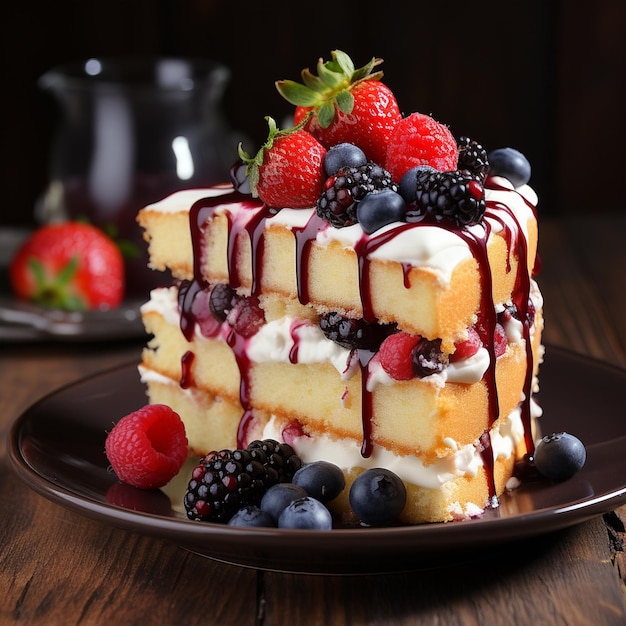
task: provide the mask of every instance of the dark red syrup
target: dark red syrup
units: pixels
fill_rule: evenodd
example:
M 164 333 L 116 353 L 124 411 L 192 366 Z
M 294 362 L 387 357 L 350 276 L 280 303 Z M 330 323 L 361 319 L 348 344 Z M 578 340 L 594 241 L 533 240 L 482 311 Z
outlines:
M 193 251 L 194 277 L 180 301 L 182 333 L 190 341 L 197 318 L 193 304 L 199 293 L 210 288 L 201 275 L 204 262 L 204 237 L 206 224 L 219 206 L 238 201 L 255 213 L 235 219 L 229 214 L 227 262 L 231 286 L 238 286 L 241 274 L 239 265 L 238 240 L 245 233 L 250 242 L 253 280 L 251 290 L 253 296 L 261 291 L 264 244 L 264 230 L 267 220 L 275 214 L 261 203 L 236 191 L 221 196 L 199 200 L 190 209 L 190 223 Z M 495 372 L 494 332 L 497 319 L 492 293 L 492 278 L 487 253 L 487 242 L 491 226 L 484 221 L 484 235 L 475 229 L 462 229 L 441 224 L 466 242 L 478 264 L 481 288 L 480 316 L 477 325 L 477 330 L 490 356 L 490 364 L 484 378 L 488 392 L 490 425 L 498 418 L 499 411 Z M 530 454 L 533 450 L 530 426 L 530 386 L 532 379 L 532 353 L 527 315 L 530 282 L 526 270 L 526 244 L 514 215 L 505 205 L 487 202 L 488 216 L 502 224 L 509 255 L 515 254 L 519 262 L 515 286 L 514 301 L 523 323 L 527 349 L 527 374 L 524 387 L 526 397 L 522 411 L 526 442 Z M 407 229 L 423 227 L 426 223 L 407 223 L 378 235 L 364 235 L 355 246 L 358 261 L 360 294 L 364 320 L 376 323 L 370 283 L 370 254 Z M 296 245 L 296 270 L 298 295 L 300 303 L 307 304 L 310 300 L 308 276 L 311 249 L 317 233 L 329 225 L 313 212 L 305 227 L 292 227 Z M 239 446 L 246 438 L 253 416 L 250 400 L 250 362 L 247 356 L 247 340 L 231 330 L 226 336 L 235 356 L 240 373 L 240 399 L 244 412 L 239 426 L 237 438 Z M 358 350 L 357 355 L 361 371 L 363 440 L 361 452 L 364 457 L 371 456 L 373 448 L 372 434 L 373 422 L 371 393 L 367 389 L 368 363 L 372 356 L 371 352 Z M 488 431 L 481 438 L 479 448 L 488 477 L 492 500 L 495 496 L 493 452 Z M 294 343 L 290 355 L 290 361 L 296 363 L 298 356 L 297 323 L 291 330 Z M 403 264 L 404 286 L 409 289 L 411 264 Z M 496 213 L 503 210 L 512 218 L 512 225 Z M 225 322 L 214 330 L 215 335 L 224 329 Z M 512 191 L 494 184 L 490 188 Z M 509 256 L 507 271 L 511 268 Z M 192 357 L 183 357 L 191 361 Z
M 181 388 L 186 389 L 194 385 L 194 381 L 191 368 L 195 359 L 195 354 L 191 351 L 186 351 L 183 355 L 181 359 L 181 373 L 180 384 Z

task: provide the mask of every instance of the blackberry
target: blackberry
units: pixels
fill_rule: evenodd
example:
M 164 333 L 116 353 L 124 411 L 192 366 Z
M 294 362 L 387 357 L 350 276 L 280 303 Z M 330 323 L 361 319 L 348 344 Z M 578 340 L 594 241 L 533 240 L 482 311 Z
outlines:
M 302 464 L 290 446 L 272 440 L 254 441 L 245 449 L 214 451 L 205 456 L 193 470 L 184 499 L 184 505 L 189 519 L 200 521 L 225 523 L 243 507 L 259 505 L 264 494 L 271 486 L 283 481 L 289 481 Z
M 514 304 L 508 304 L 498 315 L 498 323 L 504 324 L 512 318 L 522 322 L 521 315 L 516 305 Z M 531 299 L 529 298 L 527 306 L 526 319 L 530 328 L 532 328 L 534 324 L 536 312 L 535 306 Z
M 446 172 L 423 170 L 417 174 L 415 210 L 411 213 L 422 219 L 431 218 L 438 222 L 445 221 L 451 222 L 457 226 L 465 226 L 480 223 L 486 209 L 484 188 L 479 178 L 465 171 L 452 171 Z
M 263 463 L 269 476 L 275 476 L 277 482 L 289 482 L 295 473 L 302 465 L 302 461 L 295 453 L 292 447 L 286 443 L 281 443 L 272 439 L 266 439 L 262 440 L 256 440 L 250 443 L 247 448 L 255 459 Z
M 489 162 L 487 152 L 483 146 L 475 141 L 465 137 L 460 137 L 458 144 L 458 170 L 466 171 L 476 176 L 483 182 L 486 177 L 489 168 Z
M 219 283 L 214 285 L 210 292 L 209 305 L 211 311 L 213 315 L 218 321 L 223 322 L 225 321 L 229 312 L 237 302 L 237 293 L 227 284 L 223 283 Z
M 363 349 L 377 351 L 381 344 L 387 336 L 394 332 L 396 328 L 395 324 L 387 324 L 369 323 L 362 319 L 354 319 L 342 316 L 339 312 L 331 312 L 321 315 L 319 322 L 319 326 L 326 337 L 331 340 L 348 349 Z
M 441 373 L 448 362 L 448 356 L 443 353 L 441 349 L 441 339 L 427 340 L 422 338 L 412 351 L 412 368 L 415 375 L 421 378 L 437 373 Z
M 356 167 L 341 167 L 337 173 L 326 180 L 324 191 L 317 201 L 316 208 L 318 216 L 328 221 L 334 226 L 338 228 L 352 225 L 357 223 L 357 205 L 367 193 L 389 188 L 398 193 L 398 185 L 393 181 L 390 173 L 382 167 L 370 161 L 364 165 Z

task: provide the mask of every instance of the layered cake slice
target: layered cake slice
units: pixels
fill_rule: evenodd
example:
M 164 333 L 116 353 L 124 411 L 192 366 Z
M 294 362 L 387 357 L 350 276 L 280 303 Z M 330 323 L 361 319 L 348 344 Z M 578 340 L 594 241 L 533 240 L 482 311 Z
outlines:
M 138 219 L 146 234 L 153 270 L 170 270 L 175 279 L 172 287 L 155 289 L 141 311 L 150 339 L 140 369 L 151 402 L 169 405 L 183 417 L 192 454 L 243 447 L 258 437 L 288 442 L 304 462 L 325 459 L 341 466 L 349 483 L 367 467 L 387 467 L 403 479 L 409 495 L 400 520 L 411 523 L 464 519 L 496 505 L 519 459 L 533 451 L 533 423 L 539 411 L 533 400 L 541 354 L 542 298 L 533 277 L 537 264 L 536 195 L 528 185 L 529 165 L 520 154 L 508 149 L 492 153 L 492 165 L 483 146 L 462 137 L 457 143 L 447 127 L 420 113 L 402 117 L 392 93 L 380 80 L 377 59 L 356 70 L 347 56 L 336 50 L 331 61 L 319 64 L 320 81 L 303 72 L 305 86 L 282 80 L 278 91 L 296 105 L 294 128 L 279 131 L 269 117 L 270 137 L 256 156 L 240 151 L 241 163 L 233 169 L 233 182 L 210 189 L 181 191 L 140 211 Z M 340 515 L 351 516 L 346 496 L 330 504 Z

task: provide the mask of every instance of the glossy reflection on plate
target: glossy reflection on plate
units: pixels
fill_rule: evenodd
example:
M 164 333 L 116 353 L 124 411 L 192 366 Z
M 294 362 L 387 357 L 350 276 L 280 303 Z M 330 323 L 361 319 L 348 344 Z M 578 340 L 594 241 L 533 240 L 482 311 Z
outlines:
M 588 448 L 585 467 L 571 479 L 557 484 L 546 480 L 529 482 L 501 500 L 501 506 L 476 520 L 386 528 L 337 529 L 330 531 L 239 528 L 189 521 L 180 506 L 188 477 L 183 472 L 161 491 L 145 492 L 120 484 L 110 470 L 103 450 L 106 433 L 119 418 L 143 405 L 147 400 L 134 363 L 108 371 L 58 390 L 33 405 L 13 425 L 9 440 L 9 454 L 15 471 L 38 493 L 76 512 L 119 527 L 170 541 L 192 552 L 223 562 L 269 570 L 306 573 L 355 574 L 405 571 L 444 565 L 454 560 L 469 558 L 501 543 L 524 540 L 581 522 L 626 503 L 626 422 L 622 417 L 626 398 L 626 371 L 556 348 L 548 347 L 541 371 L 541 391 L 537 398 L 544 411 L 540 426 L 544 433 L 567 431 L 579 437 Z

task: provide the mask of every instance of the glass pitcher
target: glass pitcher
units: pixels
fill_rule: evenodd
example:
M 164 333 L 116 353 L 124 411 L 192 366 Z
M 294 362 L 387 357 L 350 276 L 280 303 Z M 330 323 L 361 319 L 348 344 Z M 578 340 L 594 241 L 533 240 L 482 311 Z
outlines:
M 85 219 L 111 233 L 126 245 L 127 296 L 147 299 L 150 288 L 168 282 L 161 274 L 147 269 L 147 248 L 135 219 L 139 209 L 179 189 L 207 186 L 228 180 L 228 171 L 235 159 L 238 140 L 229 128 L 220 108 L 222 97 L 230 77 L 229 68 L 212 61 L 168 58 L 154 59 L 94 59 L 53 68 L 39 79 L 40 88 L 52 94 L 59 107 L 59 119 L 51 150 L 49 169 L 49 183 L 38 204 L 36 211 L 38 219 L 46 222 L 65 219 Z

